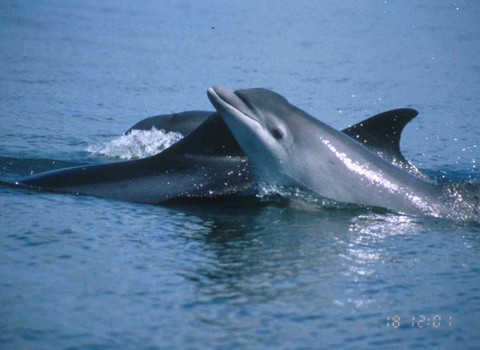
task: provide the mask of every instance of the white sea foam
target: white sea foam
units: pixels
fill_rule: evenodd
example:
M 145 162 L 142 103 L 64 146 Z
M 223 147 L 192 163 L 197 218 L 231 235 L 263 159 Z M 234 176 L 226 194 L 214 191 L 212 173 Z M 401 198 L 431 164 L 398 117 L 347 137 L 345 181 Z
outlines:
M 153 127 L 150 131 L 142 130 L 132 130 L 132 132 L 127 135 L 123 135 L 111 141 L 101 144 L 96 144 L 88 146 L 86 150 L 87 151 L 95 155 L 101 155 L 109 157 L 117 157 L 123 159 L 143 158 L 158 154 L 183 138 L 183 135 L 177 132 L 166 132 L 163 130 L 159 130 Z

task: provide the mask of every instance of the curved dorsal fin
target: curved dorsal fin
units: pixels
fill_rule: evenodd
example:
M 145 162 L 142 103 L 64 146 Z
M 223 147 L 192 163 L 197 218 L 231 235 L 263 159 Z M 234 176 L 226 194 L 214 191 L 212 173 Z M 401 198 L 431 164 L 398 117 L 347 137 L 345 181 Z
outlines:
M 198 127 L 182 139 L 159 154 L 188 154 L 206 156 L 235 157 L 246 157 L 230 130 L 219 114 L 215 112 Z
M 415 109 L 403 108 L 388 111 L 378 114 L 341 131 L 354 139 L 389 162 L 407 171 L 416 176 L 425 179 L 429 179 L 424 175 L 418 169 L 406 160 L 400 149 L 400 141 L 402 132 L 405 126 L 414 118 L 419 114 Z

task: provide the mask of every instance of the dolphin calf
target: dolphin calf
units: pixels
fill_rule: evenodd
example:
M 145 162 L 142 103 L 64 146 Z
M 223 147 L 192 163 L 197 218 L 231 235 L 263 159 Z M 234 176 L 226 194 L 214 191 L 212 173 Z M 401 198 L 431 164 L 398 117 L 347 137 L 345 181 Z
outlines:
M 77 193 L 142 203 L 158 204 L 168 201 L 187 199 L 202 199 L 250 195 L 254 193 L 255 183 L 250 173 L 250 162 L 218 112 L 198 111 L 189 111 L 177 114 L 155 116 L 143 120 L 131 127 L 126 133 L 134 129 L 149 130 L 153 127 L 169 132 L 173 131 L 180 132 L 187 136 L 161 153 L 144 159 L 105 164 L 75 167 L 33 175 L 17 180 L 17 185 L 62 192 Z M 358 140 L 390 161 L 411 170 L 416 171 L 401 154 L 399 144 L 401 133 L 406 124 L 418 114 L 414 109 L 397 109 L 371 117 L 342 131 L 347 135 Z M 382 130 L 381 135 L 375 130 Z
M 341 202 L 391 209 L 398 212 L 443 217 L 451 217 L 453 208 L 458 209 L 458 196 L 452 194 L 452 186 L 438 185 L 423 179 L 379 156 L 375 150 L 367 148 L 365 143 L 360 142 L 344 133 L 336 130 L 289 103 L 283 96 L 265 89 L 251 89 L 232 92 L 222 87 L 214 86 L 208 90 L 208 97 L 230 129 L 248 158 L 253 176 L 258 180 L 306 189 L 326 198 Z M 459 199 L 466 203 L 465 207 L 471 211 L 478 207 L 478 195 L 467 192 Z

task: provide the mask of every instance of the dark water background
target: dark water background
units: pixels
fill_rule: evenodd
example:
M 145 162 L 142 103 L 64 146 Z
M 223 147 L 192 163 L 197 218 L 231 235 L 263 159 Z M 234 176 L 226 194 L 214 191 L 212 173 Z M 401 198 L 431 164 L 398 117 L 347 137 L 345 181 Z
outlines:
M 228 203 L 169 207 L 140 205 L 83 196 L 61 195 L 0 187 L 0 348 L 5 349 L 330 349 L 477 348 L 480 341 L 480 229 L 478 224 L 374 212 L 363 209 L 314 208 L 301 202 L 245 200 Z M 479 180 L 480 74 L 480 3 L 476 1 L 378 1 L 362 2 L 340 1 L 141 1 L 2 1 L 0 5 L 0 180 L 9 181 L 26 174 L 74 165 L 112 161 L 118 158 L 91 153 L 92 145 L 109 144 L 140 119 L 157 114 L 196 109 L 212 109 L 206 96 L 207 88 L 218 83 L 232 89 L 262 87 L 273 89 L 316 117 L 340 129 L 369 116 L 392 108 L 413 107 L 421 113 L 406 129 L 401 145 L 408 159 L 440 179 Z M 133 145 L 126 143 L 114 155 L 129 151 Z

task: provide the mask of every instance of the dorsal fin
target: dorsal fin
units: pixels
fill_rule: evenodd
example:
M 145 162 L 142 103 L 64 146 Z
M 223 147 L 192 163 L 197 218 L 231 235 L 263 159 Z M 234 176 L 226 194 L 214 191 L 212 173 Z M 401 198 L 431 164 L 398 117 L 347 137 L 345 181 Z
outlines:
M 247 157 L 244 153 L 231 132 L 219 114 L 215 111 L 207 120 L 185 137 L 161 153 L 159 154 L 189 154 L 206 156 L 241 157 Z
M 378 114 L 341 131 L 354 139 L 389 162 L 407 171 L 416 176 L 424 179 L 428 179 L 427 175 L 422 174 L 419 170 L 405 159 L 400 149 L 400 141 L 402 132 L 405 126 L 414 118 L 419 114 L 415 109 L 403 108 L 388 111 Z

